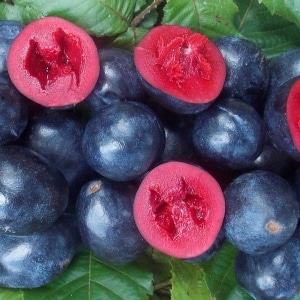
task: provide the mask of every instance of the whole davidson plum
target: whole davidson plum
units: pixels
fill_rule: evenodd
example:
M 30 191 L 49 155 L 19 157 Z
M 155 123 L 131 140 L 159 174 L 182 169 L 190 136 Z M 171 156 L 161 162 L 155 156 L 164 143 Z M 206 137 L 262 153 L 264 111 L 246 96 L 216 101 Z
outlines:
M 1 217 L 0 222 L 0 233 L 20 235 L 30 234 L 34 232 L 40 232 L 46 229 L 54 223 L 64 211 L 68 203 L 69 197 L 69 192 L 67 182 L 64 176 L 44 158 L 35 152 L 25 147 L 13 145 L 5 145 L 0 147 L 0 213 Z
M 68 215 L 62 215 L 59 219 L 50 226 L 47 230 L 33 234 L 21 236 L 0 234 L 0 286 L 14 288 L 34 288 L 46 285 L 65 271 L 73 258 L 76 252 L 79 240 L 76 226 L 72 217 Z
M 117 182 L 102 178 L 92 180 L 83 186 L 78 196 L 76 212 L 78 228 L 84 244 L 99 258 L 107 262 L 114 264 L 124 264 L 132 261 L 139 257 L 146 249 L 148 245 L 139 232 L 134 221 L 133 212 L 133 202 L 137 187 L 132 183 Z
M 256 255 L 266 253 L 274 249 L 287 242 L 294 232 L 298 223 L 299 209 L 296 194 L 291 185 L 282 177 L 275 173 L 261 170 L 255 170 L 238 176 L 228 185 L 224 192 L 226 207 L 226 211 L 224 225 L 226 238 L 235 246 L 240 250 L 251 255 Z

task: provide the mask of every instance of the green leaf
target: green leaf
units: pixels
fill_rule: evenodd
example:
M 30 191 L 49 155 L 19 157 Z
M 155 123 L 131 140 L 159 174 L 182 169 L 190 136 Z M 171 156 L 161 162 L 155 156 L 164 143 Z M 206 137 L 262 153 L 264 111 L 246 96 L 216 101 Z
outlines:
M 298 47 L 300 44 L 300 29 L 293 23 L 288 21 L 281 17 L 272 15 L 266 7 L 254 0 L 235 0 L 240 10 L 236 16 L 236 25 L 240 33 L 245 38 L 252 41 L 262 48 L 267 58 L 270 58 L 277 55 L 282 52 L 292 48 Z
M 47 286 L 30 290 L 18 290 L 0 289 L 0 299 L 21 300 L 86 300 L 90 299 L 113 300 L 147 300 L 149 296 L 153 293 L 152 282 L 152 275 L 143 264 L 140 264 L 139 261 L 124 265 L 111 265 L 103 262 L 94 257 L 90 252 L 85 251 L 77 254 L 68 269 L 60 276 L 52 282 L 47 285 Z
M 82 27 L 91 34 L 99 37 L 102 36 L 113 36 L 126 31 L 131 20 L 136 6 L 136 1 L 134 0 L 121 1 L 117 0 L 67 0 L 63 1 L 59 0 L 54 0 L 50 1 L 46 0 L 15 0 L 13 5 L 1 3 L 4 11 L 2 18 L 7 18 L 11 15 L 22 16 L 28 11 L 32 10 L 36 13 L 29 15 L 34 19 L 43 16 L 55 15 L 66 19 Z M 27 23 L 31 19 L 26 19 Z
M 212 37 L 229 34 L 237 33 L 234 21 L 234 17 L 238 10 L 238 8 L 232 0 L 218 0 L 214 1 L 206 0 L 197 1 L 191 0 L 184 0 L 180 1 L 174 0 L 169 0 L 164 8 L 164 13 L 163 24 L 176 24 L 188 27 L 194 30 Z
M 206 281 L 209 288 L 211 292 L 212 296 L 219 300 L 229 300 L 227 299 L 236 300 L 240 299 L 247 300 L 253 300 L 248 294 L 242 292 L 236 280 L 234 269 L 234 264 L 237 251 L 232 245 L 227 242 L 225 242 L 221 248 L 212 259 L 202 264 L 201 265 L 206 275 Z M 243 295 L 245 298 L 238 298 L 238 295 Z
M 294 0 L 259 0 L 259 2 L 264 4 L 268 9 L 271 13 L 273 15 L 275 14 L 280 16 L 284 18 L 289 21 L 294 22 L 299 28 L 300 26 L 300 21 L 299 6 L 298 9 L 299 3 L 294 1 Z
M 12 20 L 20 22 L 26 24 L 38 18 L 42 17 L 42 15 L 32 7 L 25 7 L 4 3 L 0 3 L 0 19 L 3 20 Z
M 206 300 L 210 300 L 212 299 L 210 291 L 206 283 L 206 275 L 202 269 L 199 265 L 193 265 L 183 261 L 173 259 L 170 261 L 172 268 L 172 288 L 171 290 L 172 300 L 183 300 L 181 299 L 190 300 L 199 300 L 197 299 Z
M 125 32 L 117 36 L 117 38 L 112 42 L 111 46 L 122 48 L 128 50 L 133 50 L 133 49 L 139 42 L 142 38 L 149 30 L 145 28 L 141 27 L 129 27 Z

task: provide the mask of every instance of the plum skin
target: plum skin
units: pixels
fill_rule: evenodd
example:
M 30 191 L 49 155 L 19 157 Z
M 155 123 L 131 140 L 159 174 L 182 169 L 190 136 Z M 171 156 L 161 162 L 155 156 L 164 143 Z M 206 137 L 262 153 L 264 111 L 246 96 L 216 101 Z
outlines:
M 8 234 L 23 235 L 44 230 L 48 228 L 64 211 L 67 206 L 69 198 L 69 190 L 65 177 L 43 157 L 30 149 L 19 145 L 5 145 L 0 147 L 0 185 L 2 205 L 0 207 L 1 214 L 0 227 L 0 232 Z
M 59 217 L 47 230 L 37 233 L 21 236 L 16 236 L 0 234 L 0 286 L 12 288 L 23 288 L 30 289 L 40 287 L 49 283 L 65 271 L 76 253 L 79 241 L 77 229 L 73 217 L 66 214 Z
M 107 262 L 114 264 L 123 264 L 131 262 L 138 258 L 144 252 L 148 246 L 138 230 L 134 221 L 133 214 L 133 202 L 136 189 L 136 185 L 128 182 L 117 182 L 104 178 L 98 178 L 90 181 L 82 187 L 77 199 L 76 214 L 77 226 L 84 244 L 99 258 Z
M 126 50 L 119 48 L 102 48 L 98 50 L 100 63 L 100 73 L 98 79 L 94 88 L 90 94 L 86 98 L 83 102 L 93 113 L 110 103 L 117 101 L 135 101 L 139 102 L 145 100 L 146 93 L 140 81 L 134 62 L 132 53 Z
M 298 226 L 295 232 L 292 236 L 286 243 L 267 253 L 258 255 L 252 255 L 239 251 L 235 263 L 235 273 L 238 283 L 253 297 L 258 300 L 288 300 L 293 299 L 300 290 L 300 264 L 299 260 L 300 242 L 300 228 Z
M 270 171 L 258 170 L 246 172 L 236 177 L 226 188 L 224 192 L 226 207 L 226 213 L 224 222 L 225 234 L 227 240 L 240 250 L 251 255 L 257 255 L 266 253 L 285 243 L 291 237 L 295 230 L 298 222 L 299 210 L 296 194 L 289 182 L 279 175 Z
M 228 168 L 236 170 L 241 170 L 249 166 L 257 157 L 260 153 L 263 147 L 265 138 L 265 131 L 263 121 L 257 111 L 250 105 L 237 98 L 220 98 L 215 102 L 206 110 L 198 114 L 194 122 L 193 135 L 193 142 L 197 153 L 206 161 L 221 168 Z
M 70 197 L 76 197 L 80 189 L 81 185 L 85 183 L 95 175 L 95 173 L 88 165 L 83 156 L 81 148 L 81 143 L 86 123 L 86 121 L 72 110 L 56 110 L 45 108 L 30 115 L 28 125 L 18 142 L 19 144 L 29 148 L 39 153 L 52 162 L 55 166 L 64 176 L 68 183 Z
M 242 38 L 229 36 L 223 36 L 212 40 L 214 43 L 222 53 L 226 64 L 226 77 L 223 88 L 220 94 L 222 98 L 229 97 L 238 98 L 256 108 L 260 113 L 263 111 L 264 103 L 264 97 L 267 91 L 269 84 L 270 73 L 266 57 L 261 49 L 254 43 L 248 40 Z
M 93 115 L 86 126 L 82 142 L 82 149 L 84 157 L 91 168 L 101 175 L 113 180 L 120 181 L 125 181 L 137 179 L 148 171 L 159 159 L 163 151 L 165 143 L 165 133 L 160 121 L 156 114 L 147 106 L 138 102 L 126 101 L 112 103 L 106 106 Z

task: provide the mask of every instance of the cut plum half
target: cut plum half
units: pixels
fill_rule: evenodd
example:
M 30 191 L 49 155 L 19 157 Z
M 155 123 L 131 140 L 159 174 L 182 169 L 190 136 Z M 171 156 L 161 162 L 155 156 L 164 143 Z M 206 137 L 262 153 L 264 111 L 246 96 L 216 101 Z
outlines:
M 198 112 L 218 97 L 223 87 L 226 75 L 226 65 L 223 57 L 217 46 L 204 35 L 200 33 L 192 31 L 191 29 L 176 25 L 161 25 L 152 29 L 146 34 L 134 51 L 134 60 L 138 71 L 146 88 L 160 104 L 170 109 L 178 112 L 189 113 Z
M 300 152 L 300 78 L 298 78 L 291 86 L 288 96 L 286 106 L 286 115 L 288 124 L 292 139 L 297 150 Z
M 214 243 L 218 235 L 223 223 L 225 212 L 225 205 L 223 193 L 219 184 L 208 172 L 198 166 L 176 161 L 172 161 L 160 165 L 151 170 L 145 177 L 141 183 L 136 194 L 134 202 L 134 216 L 137 227 L 144 238 L 152 247 L 170 256 L 185 259 L 195 257 L 207 251 Z
M 98 78 L 100 70 L 100 65 L 98 53 L 96 45 L 93 40 L 86 31 L 74 24 L 64 19 L 58 17 L 50 16 L 33 21 L 28 24 L 14 40 L 8 53 L 7 64 L 9 75 L 13 83 L 20 92 L 28 98 L 46 107 L 60 107 L 76 104 L 84 100 L 94 87 Z

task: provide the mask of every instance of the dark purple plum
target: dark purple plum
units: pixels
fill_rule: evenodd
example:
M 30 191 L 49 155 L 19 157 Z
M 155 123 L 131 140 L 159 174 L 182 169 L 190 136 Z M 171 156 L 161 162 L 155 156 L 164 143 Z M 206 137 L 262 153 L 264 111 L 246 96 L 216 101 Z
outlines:
M 147 106 L 138 102 L 124 101 L 112 103 L 98 111 L 88 122 L 83 136 L 82 147 L 84 156 L 90 167 L 101 175 L 113 180 L 120 181 L 126 181 L 136 179 L 147 172 L 159 159 L 162 154 L 165 143 L 165 133 L 160 121 L 156 114 Z
M 240 250 L 251 255 L 256 255 L 269 252 L 283 244 L 291 237 L 295 230 L 298 222 L 299 212 L 299 206 L 297 201 L 296 194 L 289 182 L 279 175 L 270 171 L 258 170 L 243 173 L 243 174 L 235 178 L 227 187 L 224 192 L 226 207 L 226 212 L 224 224 L 226 239 Z
M 220 97 L 230 97 L 239 98 L 256 108 L 260 113 L 263 109 L 264 105 L 264 99 L 269 83 L 269 71 L 266 58 L 261 48 L 254 43 L 248 40 L 242 38 L 229 36 L 223 36 L 213 40 L 214 43 L 222 53 L 226 64 L 226 77 Z
M 5 77 L 0 77 L 3 78 L 3 84 L 0 82 L 0 145 L 3 145 L 14 142 L 19 139 L 26 127 L 28 122 L 28 112 L 27 99 L 17 91 L 17 89 L 8 82 L 4 83 L 5 81 Z
M 296 77 L 300 76 L 300 48 L 293 48 L 295 49 L 288 50 L 274 57 L 269 61 L 268 66 L 270 74 L 270 78 L 267 96 L 267 98 L 271 97 L 271 94 L 276 93 L 281 86 L 288 81 Z
M 137 188 L 136 184 L 125 182 L 117 182 L 103 178 L 99 178 L 91 181 L 83 186 L 78 197 L 76 212 L 78 228 L 79 232 L 84 244 L 100 259 L 113 264 L 124 264 L 135 260 L 145 251 L 148 245 L 140 234 L 135 224 L 133 216 L 133 201 Z
M 12 42 L 15 38 L 21 31 L 24 27 L 24 24 L 21 23 L 16 21 L 6 20 L 0 20 L 0 73 L 6 71 L 7 71 L 7 57 L 8 51 Z
M 221 168 L 228 168 L 236 170 L 241 170 L 247 167 L 260 153 L 263 147 L 265 136 L 265 132 L 262 119 L 256 110 L 248 104 L 237 98 L 221 98 L 216 101 L 206 110 L 198 114 L 194 122 L 193 137 L 194 146 L 199 155 L 205 160 L 211 164 Z
M 72 217 L 68 215 L 62 215 L 59 219 L 50 226 L 47 230 L 37 233 L 21 236 L 0 234 L 0 286 L 11 288 L 23 288 L 30 289 L 40 287 L 49 283 L 63 273 L 70 264 L 76 252 L 79 240 L 78 232 Z
M 39 153 L 49 160 L 56 168 L 60 170 L 65 177 L 68 183 L 70 195 L 72 196 L 76 196 L 80 189 L 81 185 L 85 183 L 93 177 L 95 173 L 86 162 L 82 153 L 81 145 L 84 131 L 86 125 L 86 121 L 80 114 L 73 110 L 60 110 L 44 109 L 39 111 L 38 111 L 30 117 L 27 127 L 19 143 Z
M 288 175 L 294 167 L 294 160 L 284 151 L 275 147 L 267 135 L 265 141 L 264 145 L 261 152 L 257 158 L 251 164 L 248 169 L 251 170 L 255 170 L 257 169 L 271 171 L 283 176 L 284 177 L 288 176 Z
M 260 300 L 288 300 L 295 299 L 295 297 L 300 291 L 300 262 L 299 258 L 300 246 L 300 228 L 298 226 L 294 234 L 286 243 L 267 253 L 253 256 L 240 251 L 237 256 L 235 266 L 235 272 L 238 283 L 255 299 Z
M 163 109 L 158 111 L 158 115 L 163 125 L 165 132 L 166 140 L 164 150 L 160 159 L 160 163 L 170 161 L 181 161 L 198 164 L 199 163 L 198 154 L 195 150 L 192 138 L 193 127 L 195 116 L 175 113 L 171 111 Z
M 68 203 L 69 197 L 69 192 L 67 183 L 61 172 L 50 164 L 50 162 L 40 155 L 26 147 L 11 145 L 5 145 L 0 147 L 0 211 L 1 218 L 0 223 L 0 233 L 20 235 L 24 235 L 42 231 L 48 228 L 64 211 Z
M 279 149 L 289 155 L 293 159 L 300 162 L 300 139 L 299 118 L 300 104 L 299 100 L 300 90 L 300 77 L 296 77 L 281 85 L 277 92 L 272 94 L 272 96 L 267 99 L 264 114 L 264 121 L 266 125 L 266 128 L 272 143 Z
M 108 104 L 117 101 L 145 101 L 146 93 L 140 81 L 134 62 L 132 53 L 123 49 L 117 48 L 102 48 L 98 50 L 100 62 L 100 73 L 96 84 L 93 90 L 84 101 L 84 104 L 93 112 L 97 111 Z

